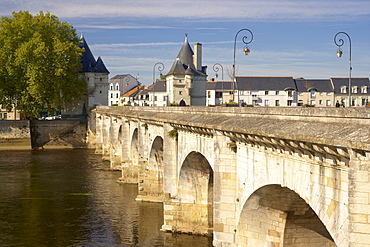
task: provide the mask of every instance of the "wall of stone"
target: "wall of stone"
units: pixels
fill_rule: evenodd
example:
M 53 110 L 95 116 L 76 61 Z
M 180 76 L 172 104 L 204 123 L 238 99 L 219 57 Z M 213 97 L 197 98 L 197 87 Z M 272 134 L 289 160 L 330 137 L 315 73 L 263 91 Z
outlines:
M 76 120 L 61 120 L 47 121 L 31 120 L 30 124 L 32 149 L 47 148 L 53 149 L 58 148 L 87 148 L 86 139 L 87 130 L 87 126 L 86 121 Z
M 29 121 L 27 120 L 3 120 L 5 121 L 0 121 L 0 139 L 17 139 L 30 138 L 30 134 Z

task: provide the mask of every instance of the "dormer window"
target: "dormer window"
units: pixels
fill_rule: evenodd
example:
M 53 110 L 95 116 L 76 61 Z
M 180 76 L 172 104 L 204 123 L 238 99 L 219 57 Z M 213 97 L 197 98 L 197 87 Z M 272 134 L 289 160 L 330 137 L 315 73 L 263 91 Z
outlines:
M 315 97 L 316 95 L 316 90 L 314 89 L 310 89 L 310 93 L 311 97 Z
M 119 86 L 120 85 L 116 84 L 116 90 L 119 90 Z
M 347 93 L 347 87 L 346 86 L 342 86 L 341 89 L 341 93 Z
M 363 93 L 367 93 L 368 91 L 368 87 L 367 86 L 363 86 L 361 89 L 362 94 Z
M 353 86 L 352 89 L 352 93 L 358 93 L 358 87 L 357 86 Z
M 110 85 L 110 90 L 113 90 L 113 84 Z

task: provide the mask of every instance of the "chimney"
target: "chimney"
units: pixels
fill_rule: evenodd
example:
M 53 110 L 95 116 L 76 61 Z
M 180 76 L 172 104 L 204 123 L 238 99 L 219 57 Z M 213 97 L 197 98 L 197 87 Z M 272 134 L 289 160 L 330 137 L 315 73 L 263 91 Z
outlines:
M 194 63 L 196 70 L 202 70 L 202 44 L 200 43 L 195 43 L 194 46 L 194 59 L 193 57 Z

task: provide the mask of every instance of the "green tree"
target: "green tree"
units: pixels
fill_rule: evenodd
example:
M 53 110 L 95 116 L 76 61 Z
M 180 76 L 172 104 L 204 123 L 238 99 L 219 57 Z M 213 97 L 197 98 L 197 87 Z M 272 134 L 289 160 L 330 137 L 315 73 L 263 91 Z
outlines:
M 81 57 L 84 49 L 80 47 L 80 41 L 76 34 L 76 30 L 68 23 L 59 21 L 58 17 L 47 12 L 46 15 L 42 12 L 34 16 L 27 11 L 12 12 L 12 17 L 0 17 L 0 104 L 5 105 L 10 109 L 13 104 L 19 110 L 30 116 L 37 116 L 45 107 L 50 112 L 61 110 L 63 106 L 68 106 L 79 100 L 86 92 L 86 82 L 80 77 L 78 72 L 82 70 Z

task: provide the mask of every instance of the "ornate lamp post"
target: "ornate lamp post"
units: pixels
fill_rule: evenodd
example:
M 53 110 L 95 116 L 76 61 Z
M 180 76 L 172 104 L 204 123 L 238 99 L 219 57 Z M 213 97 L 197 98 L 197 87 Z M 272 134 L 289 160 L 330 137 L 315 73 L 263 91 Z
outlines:
M 235 76 L 235 70 L 236 70 L 235 66 L 236 62 L 235 63 L 236 51 L 236 42 L 238 34 L 242 31 L 246 31 L 250 33 L 251 37 L 249 41 L 247 36 L 243 36 L 242 40 L 245 45 L 246 45 L 244 49 L 244 54 L 247 55 L 250 53 L 250 49 L 248 46 L 253 40 L 253 33 L 248 29 L 241 29 L 236 33 L 234 41 L 234 47 L 233 72 L 232 77 L 233 75 L 233 95 L 232 99 L 234 103 L 234 99 L 235 85 L 238 93 L 238 105 L 239 103 L 239 92 Z
M 158 63 L 154 64 L 153 69 L 153 106 L 155 106 L 155 71 L 156 65 L 158 70 L 158 71 L 162 72 L 163 71 L 165 67 L 163 63 L 161 62 L 156 62 Z
M 223 66 L 219 63 L 217 63 L 213 65 L 213 69 L 216 73 L 216 79 L 218 76 L 217 72 L 220 70 L 221 67 L 222 83 L 222 103 L 224 103 L 223 97 L 224 91 L 224 81 L 223 70 Z
M 343 53 L 341 49 L 341 47 L 344 43 L 344 41 L 341 37 L 337 42 L 337 37 L 339 34 L 343 34 L 347 36 L 349 41 L 349 75 L 348 90 L 348 94 L 349 100 L 348 107 L 351 107 L 352 103 L 351 94 L 351 73 L 352 69 L 351 62 L 351 39 L 349 35 L 347 33 L 343 32 L 338 32 L 334 37 L 334 42 L 338 47 L 337 56 L 340 57 L 341 57 Z

